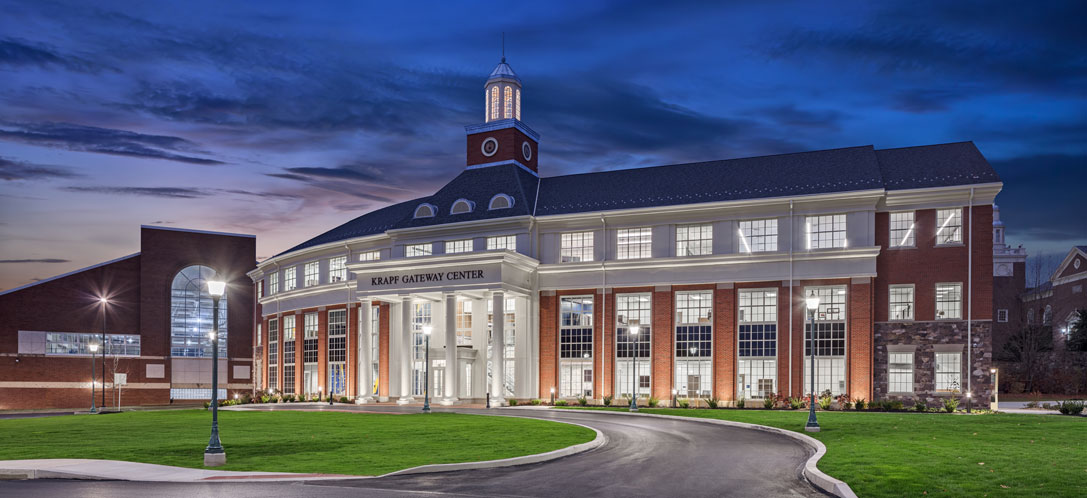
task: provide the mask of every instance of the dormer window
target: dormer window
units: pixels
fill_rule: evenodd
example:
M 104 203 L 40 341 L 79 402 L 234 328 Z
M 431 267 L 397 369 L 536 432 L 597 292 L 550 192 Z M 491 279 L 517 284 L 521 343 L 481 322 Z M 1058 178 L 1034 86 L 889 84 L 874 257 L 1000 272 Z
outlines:
M 436 212 L 436 207 L 433 205 L 428 203 L 424 203 L 419 205 L 415 211 L 414 218 L 425 218 L 434 217 Z
M 474 203 L 471 201 L 462 198 L 455 201 L 452 206 L 450 212 L 452 214 L 458 214 L 469 213 L 474 210 Z
M 513 198 L 508 195 L 500 193 L 494 196 L 490 201 L 489 206 L 489 210 L 504 209 L 513 207 L 514 202 Z

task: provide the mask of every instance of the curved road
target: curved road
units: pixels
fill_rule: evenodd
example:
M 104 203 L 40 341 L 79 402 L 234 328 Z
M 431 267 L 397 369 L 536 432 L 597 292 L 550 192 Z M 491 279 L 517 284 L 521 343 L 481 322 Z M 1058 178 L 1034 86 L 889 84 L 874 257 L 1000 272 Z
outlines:
M 152 483 L 146 482 L 45 480 L 0 482 L 0 496 L 68 497 L 181 497 L 210 496 L 267 498 L 305 496 L 339 497 L 356 496 L 521 496 L 525 497 L 578 496 L 822 496 L 800 474 L 810 450 L 795 440 L 777 434 L 690 421 L 628 416 L 610 413 L 569 410 L 501 410 L 498 414 L 574 422 L 600 430 L 608 439 L 604 447 L 544 463 L 501 468 L 375 478 L 296 482 L 266 482 Z M 348 407 L 362 411 L 417 411 L 418 407 Z M 314 409 L 300 406 L 261 405 L 266 409 Z M 455 409 L 459 412 L 497 414 L 492 410 Z

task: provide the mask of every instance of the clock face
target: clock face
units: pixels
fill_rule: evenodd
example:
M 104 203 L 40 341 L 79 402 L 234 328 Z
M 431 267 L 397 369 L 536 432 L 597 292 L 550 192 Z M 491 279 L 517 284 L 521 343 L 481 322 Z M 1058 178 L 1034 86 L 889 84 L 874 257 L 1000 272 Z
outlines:
M 489 157 L 494 155 L 497 151 L 498 147 L 498 143 L 496 139 L 492 137 L 487 137 L 483 142 L 481 146 L 481 151 L 484 155 Z
M 531 160 L 532 156 L 532 149 L 530 144 L 527 141 L 522 143 L 522 152 L 524 157 L 526 161 Z

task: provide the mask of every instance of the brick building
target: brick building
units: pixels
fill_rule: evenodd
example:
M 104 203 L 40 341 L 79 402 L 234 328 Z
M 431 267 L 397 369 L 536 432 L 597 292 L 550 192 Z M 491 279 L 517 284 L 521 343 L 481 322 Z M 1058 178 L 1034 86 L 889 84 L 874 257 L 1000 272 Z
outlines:
M 1087 309 L 1087 295 L 1084 291 L 1084 287 L 1087 282 L 1087 246 L 1074 246 L 1068 253 L 1048 280 L 1037 287 L 1028 290 L 1021 295 L 1021 313 L 1027 326 L 1038 325 L 1051 328 L 1054 340 L 1053 344 L 1055 349 L 1063 349 L 1070 330 L 1077 322 L 1077 310 Z
M 521 121 L 521 81 L 503 59 L 485 84 L 484 123 L 466 127 L 467 168 L 436 193 L 367 213 L 260 263 L 251 274 L 262 309 L 258 384 L 269 390 L 298 394 L 333 394 L 411 403 L 424 394 L 426 371 L 432 396 L 446 404 L 486 398 L 589 397 L 637 395 L 669 400 L 674 388 L 680 397 L 716 397 L 727 403 L 779 393 L 796 396 L 808 391 L 808 320 L 803 298 L 815 294 L 822 300 L 814 319 L 816 390 L 868 399 L 894 397 L 932 399 L 970 391 L 983 400 L 989 395 L 992 354 L 993 267 L 993 202 L 1003 184 L 979 151 L 970 142 L 880 150 L 870 146 L 560 176 L 540 175 L 538 134 Z M 430 334 L 429 369 L 424 366 L 426 334 Z
M 221 303 L 220 332 L 226 336 L 220 345 L 220 392 L 222 396 L 252 390 L 252 334 L 255 310 L 252 283 L 245 275 L 255 263 L 255 240 L 253 236 L 142 226 L 140 252 L 0 293 L 0 409 L 90 408 L 92 360 L 95 365 L 95 404 L 99 406 L 165 405 L 180 400 L 191 402 L 210 399 L 212 352 L 208 336 L 212 322 L 212 305 L 205 281 L 216 275 L 229 283 Z M 102 346 L 91 355 L 91 345 Z

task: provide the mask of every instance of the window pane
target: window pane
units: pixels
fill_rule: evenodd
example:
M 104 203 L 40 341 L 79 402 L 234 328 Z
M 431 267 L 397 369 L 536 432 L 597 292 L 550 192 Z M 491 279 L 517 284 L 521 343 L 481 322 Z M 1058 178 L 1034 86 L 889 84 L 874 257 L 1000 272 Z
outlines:
M 807 246 L 808 249 L 838 248 L 846 247 L 846 217 L 843 213 L 838 215 L 832 215 L 810 216 L 806 218 Z
M 617 259 L 637 259 L 648 258 L 652 256 L 651 228 L 645 227 L 646 228 L 624 229 L 617 230 Z
M 955 208 L 953 209 L 943 209 L 937 210 L 937 218 L 938 228 L 936 234 L 937 244 L 953 244 L 962 243 L 962 208 Z
M 209 333 L 213 331 L 213 300 L 207 289 L 207 281 L 215 277 L 215 271 L 209 267 L 196 265 L 188 267 L 180 271 L 174 278 L 171 289 L 171 355 L 187 357 L 212 357 L 212 343 Z M 228 295 L 224 294 L 219 301 L 219 355 L 225 358 L 227 349 L 227 311 Z
M 738 235 L 740 239 L 739 249 L 743 252 L 749 253 L 758 252 L 777 251 L 777 246 L 778 234 L 777 219 L 765 219 L 761 220 L 755 220 L 741 221 L 739 224 Z
M 707 255 L 712 254 L 712 246 L 713 240 L 712 229 L 712 225 L 708 224 L 702 224 L 698 225 L 677 225 L 676 230 L 677 256 L 690 256 Z
M 564 233 L 560 235 L 561 257 L 561 262 L 576 262 L 593 261 L 593 232 L 577 232 L 573 233 Z
M 915 245 L 914 222 L 914 211 L 907 212 L 894 212 L 889 215 L 890 228 L 889 237 L 889 245 L 892 247 L 911 247 Z

